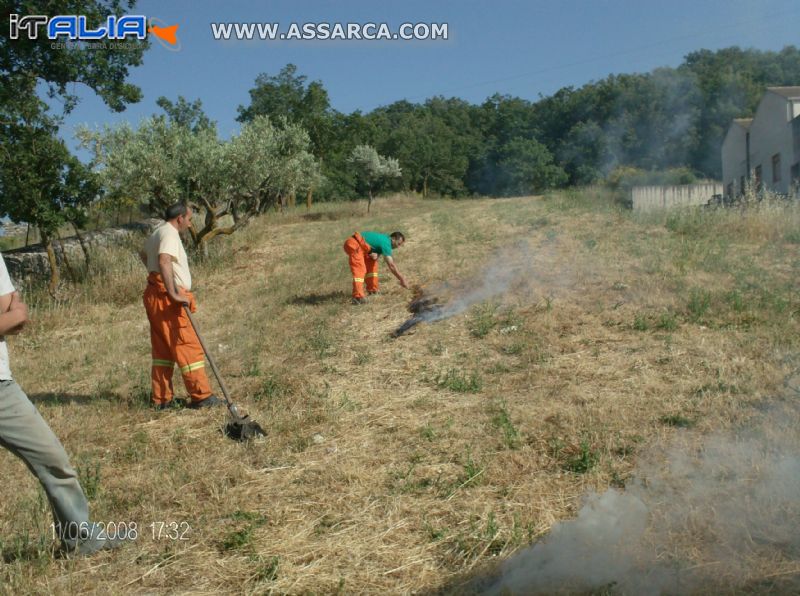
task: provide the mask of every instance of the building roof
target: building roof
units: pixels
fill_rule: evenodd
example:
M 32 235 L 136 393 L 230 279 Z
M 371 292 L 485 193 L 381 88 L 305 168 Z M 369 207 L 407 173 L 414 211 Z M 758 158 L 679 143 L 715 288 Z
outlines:
M 788 99 L 795 99 L 800 100 L 800 86 L 787 86 L 785 87 L 767 87 L 767 90 L 775 93 L 784 97 Z
M 749 129 L 750 126 L 753 120 L 753 118 L 739 118 L 732 120 L 737 124 L 738 124 L 744 128 L 745 130 Z

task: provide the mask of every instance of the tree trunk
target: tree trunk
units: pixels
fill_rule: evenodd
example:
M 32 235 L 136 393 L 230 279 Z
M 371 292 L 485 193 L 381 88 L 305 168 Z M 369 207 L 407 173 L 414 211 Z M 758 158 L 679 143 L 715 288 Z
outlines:
M 424 177 L 423 182 L 423 198 L 427 198 L 428 194 L 428 180 L 429 176 L 427 173 Z
M 86 271 L 87 275 L 89 272 L 91 263 L 90 260 L 90 254 L 88 246 L 86 243 L 85 239 L 81 233 L 79 228 L 73 221 L 72 225 L 79 242 L 84 255 Z
M 294 208 L 296 205 L 296 195 L 295 191 L 292 191 L 289 195 L 288 199 L 288 203 L 289 207 Z
M 56 292 L 59 282 L 59 271 L 55 253 L 53 248 L 52 241 L 50 237 L 45 230 L 40 229 L 40 236 L 44 245 L 45 245 L 50 266 L 51 276 L 50 281 L 48 286 L 48 290 L 51 296 L 55 297 Z
M 370 211 L 371 205 L 373 200 L 373 196 L 371 188 L 369 189 L 368 198 L 368 214 Z
M 56 237 L 61 253 L 64 264 L 67 270 L 68 275 L 70 279 L 73 283 L 77 280 L 75 273 L 69 261 L 67 253 L 63 242 L 58 232 L 56 232 Z
M 30 224 L 28 222 L 26 230 L 25 244 L 25 247 L 29 246 L 28 245 L 30 228 Z
M 307 211 L 310 211 L 312 206 L 313 191 L 310 187 L 309 189 L 306 198 L 306 207 Z

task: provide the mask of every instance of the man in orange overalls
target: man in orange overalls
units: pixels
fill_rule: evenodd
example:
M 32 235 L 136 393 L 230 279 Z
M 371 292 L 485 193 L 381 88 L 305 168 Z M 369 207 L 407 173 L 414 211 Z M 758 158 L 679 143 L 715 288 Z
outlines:
M 164 409 L 170 406 L 173 396 L 172 376 L 175 363 L 180 368 L 185 386 L 190 396 L 189 408 L 198 408 L 221 404 L 221 400 L 213 395 L 205 370 L 205 361 L 202 347 L 184 309 L 187 304 L 192 313 L 196 311 L 196 304 L 191 289 L 191 277 L 186 254 L 179 233 L 191 227 L 192 209 L 184 204 L 175 204 L 165 211 L 165 222 L 156 229 L 146 242 L 141 257 L 148 269 L 148 285 L 142 297 L 150 324 L 152 356 L 151 381 L 151 398 L 155 409 Z
M 365 279 L 367 291 L 370 295 L 378 293 L 378 256 L 383 256 L 389 269 L 398 280 L 401 286 L 405 288 L 409 287 L 405 278 L 398 270 L 393 260 L 392 251 L 404 245 L 404 235 L 400 232 L 394 232 L 389 235 L 367 231 L 362 233 L 357 232 L 347 239 L 343 247 L 349 258 L 349 264 L 352 274 L 353 282 L 352 303 L 358 306 L 365 303 L 364 289 Z

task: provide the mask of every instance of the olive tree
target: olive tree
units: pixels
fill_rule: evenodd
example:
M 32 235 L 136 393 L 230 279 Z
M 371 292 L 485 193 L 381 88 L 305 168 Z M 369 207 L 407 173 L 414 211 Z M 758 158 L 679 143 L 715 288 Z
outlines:
M 318 175 L 316 161 L 308 151 L 309 139 L 304 130 L 295 125 L 275 126 L 264 116 L 242 126 L 240 133 L 228 141 L 219 140 L 215 127 L 190 127 L 177 121 L 157 117 L 144 120 L 136 130 L 127 124 L 99 131 L 79 130 L 82 145 L 94 151 L 93 163 L 107 196 L 112 200 L 142 205 L 151 215 L 158 216 L 169 205 L 182 200 L 197 205 L 204 222 L 200 229 L 189 228 L 196 249 L 206 250 L 208 241 L 220 234 L 231 234 L 287 193 L 306 188 L 315 182 Z
M 398 159 L 382 156 L 372 147 L 368 145 L 357 145 L 352 151 L 348 161 L 355 169 L 358 179 L 366 186 L 368 194 L 368 213 L 372 204 L 374 192 L 379 192 L 383 185 L 390 179 L 400 177 L 402 173 Z

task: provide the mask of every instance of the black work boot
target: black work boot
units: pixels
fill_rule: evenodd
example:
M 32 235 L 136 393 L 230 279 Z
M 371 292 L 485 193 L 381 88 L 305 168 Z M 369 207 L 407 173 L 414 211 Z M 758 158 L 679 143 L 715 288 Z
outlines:
M 216 406 L 223 405 L 224 402 L 215 395 L 212 395 L 202 400 L 196 401 L 191 401 L 187 406 L 188 408 L 193 409 L 199 409 L 203 408 Z

